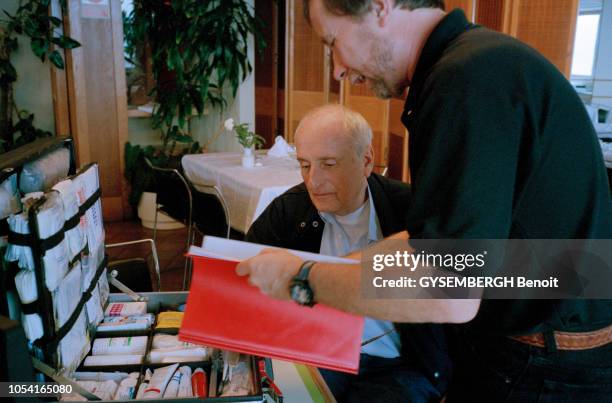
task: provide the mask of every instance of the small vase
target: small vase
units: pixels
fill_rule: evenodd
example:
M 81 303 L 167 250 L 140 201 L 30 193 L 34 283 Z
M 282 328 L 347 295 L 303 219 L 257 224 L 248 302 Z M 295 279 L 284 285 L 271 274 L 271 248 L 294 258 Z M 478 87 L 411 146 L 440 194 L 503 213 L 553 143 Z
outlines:
M 246 168 L 253 168 L 255 164 L 255 159 L 254 150 L 253 146 L 248 148 L 244 148 L 244 150 L 242 158 L 242 166 Z

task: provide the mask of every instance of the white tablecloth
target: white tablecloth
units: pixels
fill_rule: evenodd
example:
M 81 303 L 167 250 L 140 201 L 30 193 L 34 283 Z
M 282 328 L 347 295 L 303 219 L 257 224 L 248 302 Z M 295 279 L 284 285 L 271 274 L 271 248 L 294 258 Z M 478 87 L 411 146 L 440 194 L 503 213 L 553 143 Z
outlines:
M 237 230 L 245 233 L 255 219 L 259 216 L 272 200 L 293 186 L 299 184 L 302 180 L 298 162 L 294 158 L 288 157 L 281 158 L 262 155 L 258 160 L 263 165 L 252 168 L 245 168 L 241 166 L 241 159 L 242 153 L 234 152 L 226 152 L 224 153 L 216 153 L 187 155 L 182 158 L 182 164 L 186 177 L 193 183 L 196 188 L 198 183 L 218 186 L 228 205 L 231 226 Z

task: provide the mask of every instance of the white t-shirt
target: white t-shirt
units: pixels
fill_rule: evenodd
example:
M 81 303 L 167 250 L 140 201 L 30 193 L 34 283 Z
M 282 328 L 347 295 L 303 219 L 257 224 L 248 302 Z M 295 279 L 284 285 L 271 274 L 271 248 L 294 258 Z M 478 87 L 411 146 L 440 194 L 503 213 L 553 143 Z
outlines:
M 323 232 L 320 253 L 335 256 L 344 256 L 354 251 L 363 249 L 370 244 L 382 238 L 382 233 L 369 187 L 367 191 L 368 197 L 364 204 L 353 212 L 343 216 L 320 212 L 319 213 L 325 224 Z M 395 358 L 399 356 L 401 346 L 399 336 L 395 331 L 377 340 L 364 345 L 361 352 L 369 355 L 387 358 Z M 366 316 L 364 325 L 363 342 L 386 332 L 393 328 L 392 322 L 372 319 Z

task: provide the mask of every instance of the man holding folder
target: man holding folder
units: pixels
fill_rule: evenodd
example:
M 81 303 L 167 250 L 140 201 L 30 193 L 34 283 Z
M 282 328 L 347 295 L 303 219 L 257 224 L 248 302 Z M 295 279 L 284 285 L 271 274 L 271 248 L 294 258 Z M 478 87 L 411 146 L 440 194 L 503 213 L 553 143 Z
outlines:
M 539 53 L 515 39 L 470 23 L 459 9 L 445 14 L 441 0 L 315 0 L 303 2 L 308 22 L 333 52 L 335 78 L 367 83 L 381 97 L 400 96 L 409 88 L 402 120 L 410 134 L 411 202 L 404 210 L 408 214 L 406 229 L 412 239 L 517 239 L 612 240 L 612 205 L 602 155 L 593 127 L 578 95 L 560 72 Z M 471 323 L 457 328 L 454 379 L 447 396 L 447 402 L 605 401 L 612 394 L 612 302 L 600 299 L 524 299 L 520 300 L 464 299 L 364 299 L 361 292 L 361 272 L 356 265 L 315 264 L 304 277 L 304 262 L 290 253 L 279 251 L 259 255 L 240 264 L 236 271 L 267 294 L 280 299 L 291 299 L 290 284 L 305 284 L 315 302 L 357 314 L 397 322 Z
M 340 105 L 327 105 L 309 112 L 301 121 L 295 133 L 296 148 L 304 182 L 275 199 L 253 224 L 246 236 L 246 241 L 334 256 L 344 256 L 364 248 L 378 240 L 403 230 L 405 226 L 404 207 L 410 203 L 410 187 L 402 182 L 391 180 L 373 173 L 372 131 L 365 119 L 359 114 Z M 438 402 L 444 393 L 450 376 L 450 361 L 447 354 L 444 330 L 441 325 L 395 325 L 391 322 L 366 318 L 364 331 L 359 376 L 322 369 L 321 373 L 338 402 L 406 401 L 417 402 Z

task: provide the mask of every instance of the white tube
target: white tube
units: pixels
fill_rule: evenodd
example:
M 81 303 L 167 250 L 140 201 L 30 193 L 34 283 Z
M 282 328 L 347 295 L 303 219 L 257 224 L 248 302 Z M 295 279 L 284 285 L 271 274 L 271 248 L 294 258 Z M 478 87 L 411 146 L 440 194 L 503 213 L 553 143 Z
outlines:
M 137 383 L 137 379 L 129 377 L 122 380 L 120 384 L 118 389 L 113 398 L 113 400 L 129 400 L 133 399 L 136 391 L 135 388 Z
M 96 381 L 104 381 L 111 380 L 119 382 L 128 377 L 128 374 L 124 372 L 75 372 L 70 376 L 78 381 L 78 380 L 87 381 L 85 380 Z
M 168 357 L 176 357 L 179 362 L 192 361 L 207 361 L 209 357 L 209 352 L 207 348 L 201 347 L 200 348 L 180 349 L 156 349 L 149 351 L 148 360 L 151 363 L 158 363 L 163 362 Z
M 139 387 L 136 396 L 136 400 L 139 400 L 143 398 L 144 391 L 148 388 L 148 382 L 142 382 Z
M 143 399 L 152 399 L 161 397 L 165 391 L 166 387 L 172 376 L 180 364 L 177 363 L 172 365 L 155 369 L 152 376 L 148 388 L 144 392 Z
M 142 355 L 98 355 L 94 356 L 87 356 L 82 366 L 89 367 L 101 366 L 128 365 L 134 365 L 141 364 L 143 360 L 144 356 Z
M 125 354 L 130 355 L 140 355 L 145 353 L 147 344 L 148 336 L 129 336 L 127 337 L 123 337 L 101 338 L 94 340 L 92 351 L 92 355 L 121 355 Z
M 183 366 L 179 368 L 181 375 L 177 397 L 192 397 L 193 395 L 192 387 L 191 382 L 192 371 L 190 367 L 186 366 Z
M 164 390 L 163 398 L 176 398 L 178 394 L 178 392 L 180 381 L 182 376 L 180 371 L 177 369 L 173 375 L 167 386 L 165 392 Z

